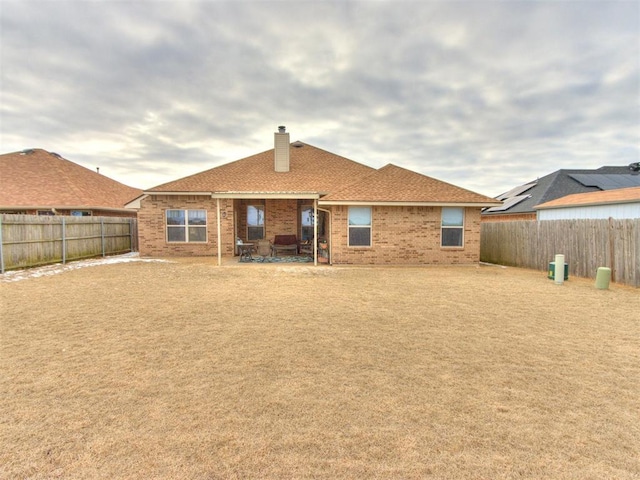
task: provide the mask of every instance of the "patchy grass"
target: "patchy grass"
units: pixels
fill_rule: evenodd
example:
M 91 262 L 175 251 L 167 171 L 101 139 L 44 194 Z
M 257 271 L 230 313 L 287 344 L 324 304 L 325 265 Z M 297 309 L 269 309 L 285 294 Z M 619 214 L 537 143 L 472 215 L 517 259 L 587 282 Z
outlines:
M 0 284 L 0 394 L 0 478 L 183 478 L 200 479 L 293 478 L 336 479 L 359 478 L 483 478 L 628 479 L 640 476 L 640 349 L 639 290 L 615 285 L 608 291 L 596 290 L 590 280 L 573 279 L 559 287 L 539 272 L 495 267 L 407 268 L 350 268 L 262 265 L 212 266 L 212 259 L 157 263 L 126 263 L 64 272 L 59 275 Z

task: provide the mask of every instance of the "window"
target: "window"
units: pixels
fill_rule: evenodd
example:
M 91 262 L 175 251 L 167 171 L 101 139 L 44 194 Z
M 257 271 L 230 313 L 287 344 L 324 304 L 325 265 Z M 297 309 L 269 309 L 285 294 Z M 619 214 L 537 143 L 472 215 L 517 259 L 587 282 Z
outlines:
M 207 231 L 206 233 L 207 223 L 206 210 L 166 210 L 167 242 L 207 242 Z
M 371 246 L 371 207 L 349 207 L 348 217 L 349 233 L 349 246 Z
M 464 216 L 464 208 L 456 207 L 442 207 L 441 247 L 463 247 Z
M 78 216 L 82 217 L 87 216 L 92 216 L 92 215 L 91 211 L 72 210 L 71 212 L 71 216 Z
M 264 239 L 264 205 L 249 205 L 247 208 L 247 237 L 248 241 Z
M 314 236 L 314 211 L 313 207 L 306 206 L 302 208 L 301 213 L 301 240 L 304 241 L 312 240 Z

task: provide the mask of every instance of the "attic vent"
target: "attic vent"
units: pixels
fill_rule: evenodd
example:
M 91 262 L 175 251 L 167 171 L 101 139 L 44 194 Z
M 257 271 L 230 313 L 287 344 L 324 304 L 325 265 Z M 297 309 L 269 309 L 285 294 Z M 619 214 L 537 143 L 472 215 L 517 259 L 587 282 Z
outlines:
M 21 153 L 22 155 L 26 155 L 33 154 L 35 150 L 33 149 L 24 149 Z
M 305 145 L 302 142 L 298 141 L 295 142 L 291 145 L 295 148 L 301 148 Z

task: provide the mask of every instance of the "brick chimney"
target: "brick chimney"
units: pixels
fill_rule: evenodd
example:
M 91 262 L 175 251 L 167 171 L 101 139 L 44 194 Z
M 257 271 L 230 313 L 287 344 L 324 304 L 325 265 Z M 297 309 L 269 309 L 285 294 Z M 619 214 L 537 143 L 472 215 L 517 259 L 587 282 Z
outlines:
M 278 132 L 274 133 L 275 156 L 274 167 L 276 172 L 288 172 L 290 168 L 290 136 L 286 131 L 286 126 L 278 126 Z

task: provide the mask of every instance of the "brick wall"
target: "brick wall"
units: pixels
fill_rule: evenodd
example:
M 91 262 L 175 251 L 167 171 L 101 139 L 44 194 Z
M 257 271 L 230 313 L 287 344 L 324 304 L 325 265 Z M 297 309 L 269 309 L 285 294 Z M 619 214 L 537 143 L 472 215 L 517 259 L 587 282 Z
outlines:
M 137 214 L 136 210 L 126 211 L 100 210 L 96 209 L 89 209 L 79 208 L 71 210 L 72 209 L 62 209 L 56 208 L 55 215 L 62 216 L 71 216 L 71 211 L 86 211 L 91 212 L 91 216 L 117 217 L 118 218 L 136 218 Z M 15 209 L 0 211 L 0 213 L 20 214 L 31 215 L 37 215 L 39 211 L 51 211 L 51 209 L 43 208 L 39 209 Z
M 522 221 L 537 221 L 537 215 L 534 211 L 534 213 L 508 214 L 488 214 L 482 215 L 481 222 L 499 222 Z
M 331 262 L 335 264 L 376 264 L 385 265 L 420 264 L 469 264 L 479 262 L 480 240 L 480 208 L 467 208 L 465 213 L 464 244 L 462 248 L 440 247 L 441 207 L 373 207 L 372 230 L 372 247 L 349 247 L 347 226 L 348 218 L 348 206 L 334 206 L 332 212 Z
M 157 256 L 161 257 L 180 256 L 217 256 L 217 233 L 216 200 L 208 196 L 152 196 L 143 199 L 138 214 L 139 250 L 141 256 Z M 166 241 L 166 228 L 165 213 L 166 209 L 205 209 L 207 213 L 207 243 L 179 243 Z M 233 254 L 234 243 L 233 220 L 233 204 L 231 200 L 221 200 L 221 221 L 222 255 L 229 256 Z
M 480 208 L 467 208 L 465 213 L 464 244 L 463 248 L 441 248 L 440 243 L 441 209 L 437 207 L 373 207 L 372 247 L 348 247 L 348 206 L 332 206 L 331 211 L 331 262 L 335 264 L 378 264 L 382 265 L 423 264 L 470 264 L 479 262 L 480 244 Z M 217 245 L 216 200 L 206 196 L 150 196 L 143 200 L 138 215 L 140 250 L 141 256 L 217 256 Z M 165 210 L 170 209 L 207 209 L 207 243 L 166 243 Z M 300 234 L 298 225 L 301 205 L 297 200 L 267 200 L 263 203 L 265 207 L 265 238 L 272 240 L 276 234 Z M 246 241 L 246 207 L 256 201 L 239 200 L 221 200 L 221 214 L 222 255 L 226 257 L 233 255 L 235 246 L 234 213 L 237 217 L 238 236 Z

